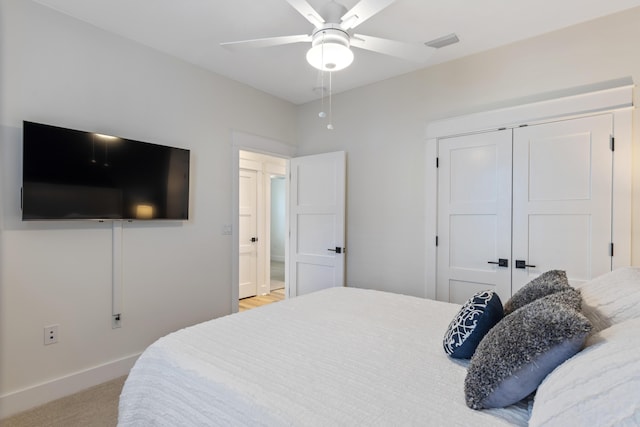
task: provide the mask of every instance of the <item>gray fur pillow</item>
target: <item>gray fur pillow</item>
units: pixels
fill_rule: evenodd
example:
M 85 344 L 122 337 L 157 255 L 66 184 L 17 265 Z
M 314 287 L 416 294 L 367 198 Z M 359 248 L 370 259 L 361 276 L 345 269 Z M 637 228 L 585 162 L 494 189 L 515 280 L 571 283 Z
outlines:
M 571 289 L 567 277 L 566 272 L 561 270 L 551 270 L 542 274 L 528 283 L 514 294 L 504 305 L 504 312 L 505 316 L 526 305 L 540 298 L 554 293 Z
M 524 306 L 503 319 L 482 339 L 471 360 L 464 385 L 466 402 L 469 407 L 475 409 L 503 407 L 516 403 L 533 392 L 547 375 L 562 363 L 580 350 L 591 328 L 589 321 L 581 314 L 574 309 L 557 300 L 575 301 L 574 297 L 568 293 L 562 296 L 557 295 L 541 298 Z
M 570 286 L 567 290 L 554 293 L 541 298 L 548 301 L 558 303 L 582 313 L 582 298 L 580 290 L 576 289 Z

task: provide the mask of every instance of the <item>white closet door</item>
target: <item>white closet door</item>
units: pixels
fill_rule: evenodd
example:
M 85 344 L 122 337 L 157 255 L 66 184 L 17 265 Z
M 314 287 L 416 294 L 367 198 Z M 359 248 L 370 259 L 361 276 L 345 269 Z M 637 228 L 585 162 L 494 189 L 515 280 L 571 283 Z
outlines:
M 550 269 L 566 270 L 571 283 L 579 283 L 611 270 L 610 244 L 611 240 L 612 180 L 612 152 L 610 148 L 610 136 L 612 132 L 612 115 L 596 116 L 514 129 L 513 203 L 513 293 L 525 285 L 529 280 Z M 518 263 L 530 266 L 522 268 Z
M 258 282 L 257 263 L 257 171 L 241 169 L 239 173 L 239 282 L 239 298 L 241 299 L 257 295 Z
M 511 295 L 511 236 L 512 134 L 511 129 L 444 139 L 439 141 L 438 154 L 439 161 L 438 206 L 438 238 L 437 299 L 459 303 L 463 303 L 475 292 L 487 289 L 494 289 L 501 295 Z M 502 260 L 503 266 L 496 264 Z

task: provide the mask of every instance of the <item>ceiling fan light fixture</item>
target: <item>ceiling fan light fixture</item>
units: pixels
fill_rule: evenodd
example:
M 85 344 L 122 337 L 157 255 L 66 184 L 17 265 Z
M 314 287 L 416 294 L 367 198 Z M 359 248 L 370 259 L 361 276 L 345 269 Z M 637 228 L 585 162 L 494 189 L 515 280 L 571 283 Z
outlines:
M 324 29 L 314 34 L 311 48 L 307 52 L 306 56 L 308 63 L 318 70 L 325 71 L 339 71 L 349 66 L 353 61 L 354 55 L 349 46 L 349 37 L 343 30 L 329 29 Z
M 306 56 L 308 63 L 317 69 L 324 71 L 338 71 L 347 67 L 353 62 L 354 56 L 353 52 L 347 47 L 341 44 L 330 42 L 326 42 L 310 48 Z

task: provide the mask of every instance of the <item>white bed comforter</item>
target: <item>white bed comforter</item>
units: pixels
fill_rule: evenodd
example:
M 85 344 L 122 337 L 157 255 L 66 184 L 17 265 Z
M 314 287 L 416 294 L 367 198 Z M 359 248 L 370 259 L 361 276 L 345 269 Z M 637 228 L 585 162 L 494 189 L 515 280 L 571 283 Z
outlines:
M 143 353 L 131 371 L 120 398 L 119 426 L 213 426 L 217 425 L 284 426 L 469 426 L 526 425 L 529 414 L 525 405 L 493 410 L 473 411 L 465 405 L 463 387 L 467 364 L 447 358 L 442 348 L 442 338 L 446 328 L 458 309 L 459 305 L 376 291 L 351 288 L 333 288 L 189 327 L 160 339 Z

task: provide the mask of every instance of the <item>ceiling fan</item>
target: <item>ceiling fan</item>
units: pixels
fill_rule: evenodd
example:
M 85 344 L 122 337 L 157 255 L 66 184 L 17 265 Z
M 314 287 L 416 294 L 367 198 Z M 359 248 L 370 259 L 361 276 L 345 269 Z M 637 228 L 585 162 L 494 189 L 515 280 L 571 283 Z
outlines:
M 349 67 L 355 56 L 349 47 L 354 47 L 380 53 L 415 62 L 423 62 L 427 60 L 434 48 L 421 43 L 413 44 L 354 33 L 352 30 L 391 4 L 396 0 L 361 0 L 349 10 L 344 6 L 333 0 L 326 4 L 321 15 L 305 0 L 285 0 L 314 26 L 312 33 L 308 34 L 274 37 L 232 42 L 221 43 L 221 46 L 234 50 L 241 48 L 258 48 L 305 42 L 310 42 L 311 46 L 306 56 L 308 62 L 314 67 L 322 71 L 336 71 Z

